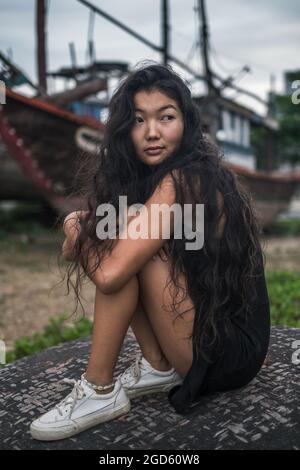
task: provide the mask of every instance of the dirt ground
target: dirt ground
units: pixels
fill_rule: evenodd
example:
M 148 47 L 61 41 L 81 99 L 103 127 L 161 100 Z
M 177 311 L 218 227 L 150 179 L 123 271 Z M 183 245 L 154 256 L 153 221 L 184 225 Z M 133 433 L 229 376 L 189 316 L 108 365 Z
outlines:
M 66 283 L 58 285 L 64 271 L 60 274 L 57 262 L 57 258 L 63 239 L 62 233 L 48 232 L 35 236 L 19 235 L 0 242 L 0 339 L 5 341 L 7 349 L 11 348 L 15 340 L 23 336 L 30 336 L 37 332 L 42 331 L 43 327 L 49 324 L 50 319 L 64 312 L 71 314 L 74 308 L 74 296 L 71 291 L 70 295 L 66 296 Z M 280 238 L 267 238 L 265 247 L 266 259 L 266 269 L 277 270 L 300 271 L 300 237 Z M 93 313 L 94 288 L 92 282 L 87 282 L 83 289 L 84 299 L 83 304 L 88 317 L 92 319 Z M 82 311 L 79 307 L 77 315 L 70 322 L 81 316 Z M 68 265 L 64 264 L 64 269 Z
M 15 340 L 23 336 L 30 336 L 37 332 L 41 332 L 44 326 L 49 325 L 50 319 L 65 312 L 71 314 L 75 307 L 73 291 L 67 296 L 66 282 L 59 284 L 63 277 L 67 264 L 63 262 L 59 269 L 57 258 L 63 239 L 62 234 L 53 232 L 29 237 L 25 235 L 13 237 L 4 242 L 0 242 L 0 339 L 5 341 L 7 350 L 11 348 Z M 83 305 L 89 318 L 93 315 L 94 286 L 90 281 L 84 285 L 83 292 L 84 298 Z M 82 311 L 79 306 L 78 313 L 71 318 L 70 323 L 82 316 Z

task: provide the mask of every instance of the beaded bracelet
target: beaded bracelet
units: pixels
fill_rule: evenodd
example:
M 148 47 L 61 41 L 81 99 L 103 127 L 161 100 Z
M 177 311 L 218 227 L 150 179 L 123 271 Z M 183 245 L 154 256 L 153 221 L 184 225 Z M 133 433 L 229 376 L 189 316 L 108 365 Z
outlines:
M 113 381 L 111 384 L 110 384 L 102 386 L 103 385 L 98 385 L 93 384 L 86 379 L 85 376 L 85 372 L 82 376 L 83 381 L 90 387 L 95 390 L 98 391 L 100 391 L 108 389 L 115 385 Z

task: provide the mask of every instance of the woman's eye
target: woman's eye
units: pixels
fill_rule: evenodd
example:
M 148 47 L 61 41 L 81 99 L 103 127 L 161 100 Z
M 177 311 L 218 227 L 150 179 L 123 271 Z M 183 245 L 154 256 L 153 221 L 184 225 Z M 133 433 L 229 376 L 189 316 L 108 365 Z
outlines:
M 139 123 L 143 121 L 141 117 L 137 116 L 135 118 L 135 122 L 138 123 Z
M 174 116 L 170 115 L 165 115 L 161 118 L 164 120 L 166 119 L 164 118 L 169 118 L 166 120 L 170 120 L 174 119 Z
M 165 115 L 163 116 L 162 116 L 161 120 L 169 121 L 175 119 L 175 117 L 171 115 Z M 141 123 L 143 122 L 143 118 L 139 116 L 136 116 L 135 119 L 135 123 Z

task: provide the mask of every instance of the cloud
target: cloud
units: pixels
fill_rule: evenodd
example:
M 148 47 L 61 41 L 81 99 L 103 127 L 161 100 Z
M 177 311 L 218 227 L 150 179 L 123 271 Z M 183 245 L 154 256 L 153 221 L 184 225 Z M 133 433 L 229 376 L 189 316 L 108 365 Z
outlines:
M 218 73 L 225 77 L 232 69 L 237 70 L 246 64 L 251 66 L 252 74 L 238 84 L 251 83 L 252 91 L 261 90 L 264 83 L 266 95 L 269 87 L 269 75 L 274 72 L 279 79 L 285 69 L 297 68 L 297 53 L 296 48 L 300 41 L 299 19 L 300 15 L 300 2 L 295 0 L 227 0 L 223 3 L 218 0 L 206 1 L 212 51 L 211 60 Z M 75 0 L 50 0 L 47 34 L 48 48 L 48 66 L 51 71 L 70 64 L 69 43 L 75 42 L 78 64 L 84 64 L 86 55 L 89 15 L 89 9 Z M 12 46 L 16 63 L 26 71 L 32 78 L 36 77 L 35 64 L 35 0 L 0 0 L 1 17 L 0 48 L 5 51 Z M 160 60 L 159 54 L 130 36 L 103 18 L 96 15 L 94 33 L 95 46 L 98 60 L 128 61 L 132 65 L 142 59 Z M 142 35 L 157 45 L 161 42 L 160 0 L 128 0 L 124 3 L 117 0 L 89 0 L 94 4 Z M 200 52 L 195 50 L 193 58 L 189 53 L 199 31 L 198 19 L 194 12 L 194 0 L 170 0 L 171 34 L 171 52 L 185 62 L 189 57 L 189 63 L 201 73 L 202 65 Z M 181 71 L 186 78 L 190 76 Z

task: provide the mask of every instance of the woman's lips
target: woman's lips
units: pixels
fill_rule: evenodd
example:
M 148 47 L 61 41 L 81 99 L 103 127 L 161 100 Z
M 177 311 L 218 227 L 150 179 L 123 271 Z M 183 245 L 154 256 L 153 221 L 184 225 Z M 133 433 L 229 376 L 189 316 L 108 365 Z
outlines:
M 157 148 L 155 149 L 146 149 L 145 152 L 150 155 L 158 155 L 162 152 L 163 148 Z

